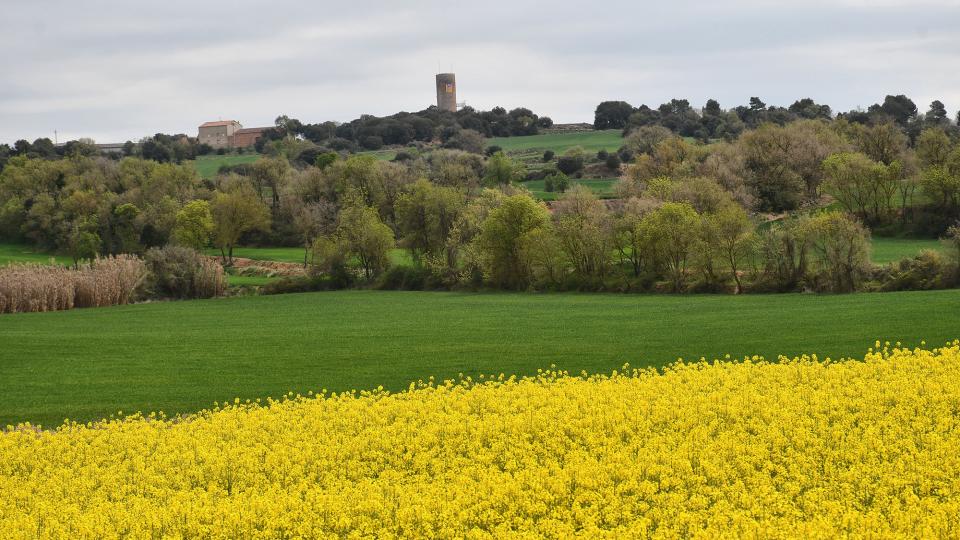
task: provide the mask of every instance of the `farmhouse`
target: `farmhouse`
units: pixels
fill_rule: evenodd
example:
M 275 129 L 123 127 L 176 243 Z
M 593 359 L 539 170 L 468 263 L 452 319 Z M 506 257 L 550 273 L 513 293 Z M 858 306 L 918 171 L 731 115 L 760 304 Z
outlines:
M 207 122 L 200 125 L 198 131 L 198 140 L 200 144 L 207 144 L 214 148 L 242 148 L 253 146 L 267 128 L 262 127 L 254 128 L 244 128 L 237 120 L 223 120 Z

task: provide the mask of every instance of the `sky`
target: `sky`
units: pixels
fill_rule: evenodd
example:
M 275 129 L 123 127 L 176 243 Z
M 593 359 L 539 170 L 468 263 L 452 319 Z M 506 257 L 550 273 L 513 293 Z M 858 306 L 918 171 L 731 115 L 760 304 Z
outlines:
M 923 112 L 934 98 L 943 101 L 954 119 L 960 102 L 960 0 L 854 0 L 608 1 L 598 4 L 568 1 L 487 0 L 483 2 L 367 0 L 338 1 L 165 0 L 145 3 L 98 0 L 6 1 L 0 10 L 0 143 L 57 135 L 60 142 L 86 136 L 102 143 L 135 140 L 158 132 L 196 134 L 200 122 L 233 118 L 247 127 L 271 125 L 281 113 L 308 123 L 421 110 L 435 102 L 434 74 L 439 70 L 456 72 L 458 99 L 477 109 L 526 107 L 557 122 L 592 122 L 595 106 L 606 99 L 655 106 L 674 97 L 688 98 L 696 107 L 713 97 L 728 109 L 758 96 L 767 103 L 786 106 L 805 96 L 843 111 L 871 105 L 889 94 L 907 94 Z

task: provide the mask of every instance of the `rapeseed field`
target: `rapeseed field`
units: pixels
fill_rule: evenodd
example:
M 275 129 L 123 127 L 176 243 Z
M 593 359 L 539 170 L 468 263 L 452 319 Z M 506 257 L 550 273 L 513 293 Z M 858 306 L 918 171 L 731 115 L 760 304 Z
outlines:
M 958 537 L 960 526 L 960 341 L 935 349 L 903 349 L 878 343 L 862 360 L 832 361 L 807 356 L 770 362 L 757 358 L 676 364 L 664 369 L 624 370 L 608 375 L 572 375 L 552 368 L 527 379 L 498 376 L 447 382 L 424 381 L 401 393 L 371 392 L 290 396 L 262 403 L 237 401 L 189 416 L 136 415 L 89 424 L 67 424 L 52 432 L 21 424 L 0 434 L 0 538 L 130 538 L 465 537 L 510 536 L 639 538 L 644 537 Z

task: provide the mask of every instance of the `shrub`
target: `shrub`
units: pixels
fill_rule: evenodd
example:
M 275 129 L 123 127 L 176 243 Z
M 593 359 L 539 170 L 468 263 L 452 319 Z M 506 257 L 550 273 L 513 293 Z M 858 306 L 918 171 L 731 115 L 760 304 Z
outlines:
M 597 152 L 596 157 L 598 161 L 605 161 L 609 156 L 608 150 L 602 149 Z
M 502 148 L 498 145 L 491 145 L 486 148 L 485 152 L 484 152 L 487 157 L 491 156 L 498 152 L 502 152 Z
M 619 170 L 622 163 L 620 157 L 616 154 L 611 154 L 606 158 L 605 163 L 606 167 L 612 170 Z
M 208 298 L 218 296 L 224 293 L 226 283 L 223 268 L 215 259 L 204 256 L 192 249 L 175 246 L 169 246 L 162 248 L 153 248 L 145 253 L 145 262 L 150 274 L 148 278 L 148 290 L 152 296 L 160 298 Z
M 569 176 L 575 174 L 583 169 L 583 160 L 582 156 L 561 156 L 557 161 L 557 167 L 559 171 Z
M 547 150 L 543 153 L 542 160 L 544 163 L 549 162 L 553 160 L 555 156 L 555 152 L 551 150 Z

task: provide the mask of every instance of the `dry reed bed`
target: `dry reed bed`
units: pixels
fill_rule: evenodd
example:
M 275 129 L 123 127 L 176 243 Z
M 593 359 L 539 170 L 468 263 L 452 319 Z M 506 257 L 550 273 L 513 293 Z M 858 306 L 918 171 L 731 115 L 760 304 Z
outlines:
M 79 307 L 98 307 L 130 303 L 134 293 L 147 274 L 146 266 L 142 260 L 130 254 L 98 258 L 89 263 L 83 263 L 74 268 L 35 264 L 16 264 L 0 268 L 0 313 L 38 312 L 64 310 Z

